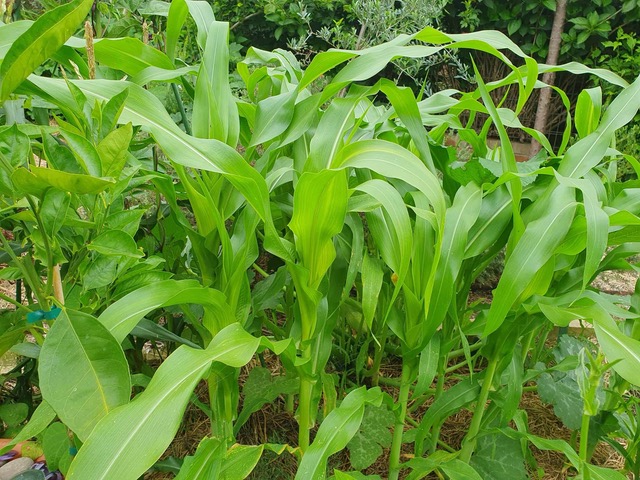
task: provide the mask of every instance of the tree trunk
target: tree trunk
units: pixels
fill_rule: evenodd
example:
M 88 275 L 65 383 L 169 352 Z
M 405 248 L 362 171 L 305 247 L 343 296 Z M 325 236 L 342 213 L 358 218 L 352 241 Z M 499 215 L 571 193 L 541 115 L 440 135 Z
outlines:
M 551 65 L 557 65 L 561 44 L 561 37 L 566 16 L 567 0 L 557 0 L 556 9 L 553 22 L 546 64 Z M 534 129 L 544 134 L 546 130 L 552 89 L 549 87 L 544 87 L 540 92 L 535 120 Z M 553 85 L 555 78 L 555 72 L 547 72 L 543 74 L 542 81 L 548 85 Z M 532 157 L 540 151 L 541 147 L 540 143 L 532 139 L 530 150 L 530 156 Z

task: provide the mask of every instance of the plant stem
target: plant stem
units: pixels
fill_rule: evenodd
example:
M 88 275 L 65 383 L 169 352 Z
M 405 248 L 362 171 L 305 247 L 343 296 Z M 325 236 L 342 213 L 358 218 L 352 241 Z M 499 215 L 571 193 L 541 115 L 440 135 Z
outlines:
M 300 451 L 304 454 L 310 445 L 311 409 L 314 382 L 309 378 L 305 376 L 301 376 L 300 381 L 300 393 L 298 409 L 299 438 L 298 441 Z
M 579 456 L 582 461 L 587 462 L 588 448 L 588 440 L 589 432 L 590 416 L 584 413 L 583 412 L 581 426 L 580 435 Z
M 185 131 L 187 134 L 191 135 L 192 133 L 191 127 L 184 106 L 177 84 L 171 83 L 172 90 L 177 103 Z
M 485 376 L 476 406 L 470 427 L 463 443 L 460 458 L 463 462 L 468 463 L 475 449 L 478 434 L 480 430 L 481 424 L 489 394 L 496 371 L 498 362 L 495 360 L 491 360 L 487 367 Z
M 438 378 L 434 395 L 434 399 L 436 400 L 442 396 L 444 389 L 444 384 L 446 377 L 446 369 L 448 362 L 448 356 L 443 356 L 439 365 L 438 366 Z M 441 421 L 437 421 L 432 428 L 431 435 L 431 440 L 429 452 L 433 454 L 437 448 L 441 425 Z M 415 454 L 422 456 L 423 452 L 423 448 L 422 446 L 423 440 L 420 438 L 415 445 Z
M 24 310 L 25 312 L 30 313 L 31 311 L 30 309 L 23 305 L 18 302 L 12 298 L 0 292 L 0 299 L 12 304 L 13 305 L 18 309 Z
M 382 331 L 380 337 L 380 344 L 376 345 L 374 357 L 374 360 L 371 371 L 372 371 L 372 378 L 371 382 L 372 386 L 378 386 L 380 379 L 380 367 L 383 355 L 384 355 L 386 342 L 387 332 L 387 326 L 383 325 Z
M 406 416 L 409 392 L 411 385 L 411 366 L 405 361 L 403 361 L 402 375 L 398 401 L 400 406 L 400 410 L 396 417 L 396 424 L 395 422 L 393 437 L 390 454 L 389 480 L 396 480 L 399 478 L 400 466 L 400 456 Z

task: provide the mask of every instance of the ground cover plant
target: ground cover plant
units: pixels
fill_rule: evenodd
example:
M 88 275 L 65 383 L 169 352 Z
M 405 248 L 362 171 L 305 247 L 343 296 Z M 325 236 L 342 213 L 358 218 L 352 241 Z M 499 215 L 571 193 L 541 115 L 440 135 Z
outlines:
M 297 463 L 296 479 L 381 478 L 367 469 L 385 455 L 384 478 L 516 479 L 545 477 L 531 454 L 531 447 L 563 453 L 569 477 L 617 479 L 639 474 L 636 386 L 640 385 L 640 292 L 616 297 L 591 285 L 597 275 L 612 270 L 636 270 L 633 257 L 640 252 L 640 183 L 617 176 L 617 160 L 622 157 L 638 172 L 638 160 L 615 149 L 615 132 L 632 122 L 640 107 L 640 79 L 630 84 L 614 73 L 573 63 L 555 67 L 537 63 L 499 31 L 447 34 L 429 27 L 362 50 L 331 50 L 317 54 L 305 69 L 289 51 L 251 48 L 229 80 L 229 24 L 217 20 L 206 1 L 173 0 L 166 12 L 166 31 L 149 44 L 149 37 L 95 38 L 87 22 L 84 37 L 74 34 L 90 12 L 93 1 L 75 0 L 50 10 L 34 21 L 18 21 L 0 26 L 0 92 L 6 125 L 0 129 L 0 210 L 2 279 L 16 282 L 16 297 L 1 295 L 12 307 L 1 312 L 0 354 L 13 350 L 21 360 L 4 378 L 0 415 L 12 444 L 36 437 L 50 466 L 71 479 L 138 479 L 151 469 L 170 471 L 179 479 L 248 477 L 263 455 L 291 456 Z M 378 75 L 397 58 L 420 58 L 460 51 L 493 55 L 510 68 L 506 78 L 486 84 L 478 74 L 467 91 L 443 90 L 427 96 Z M 566 109 L 566 131 L 557 146 L 517 118 L 534 91 L 544 87 L 539 77 L 551 69 L 595 76 L 619 92 L 605 109 L 600 87 L 583 91 L 574 106 L 557 87 Z M 298 425 L 296 441 L 253 445 L 236 443 L 244 424 L 265 405 L 291 413 Z M 520 400 L 534 390 L 575 434 L 572 442 L 534 435 Z M 190 403 L 210 418 L 211 431 L 185 459 L 160 459 L 178 431 Z M 472 298 L 473 282 L 503 250 L 506 265 L 489 304 Z M 518 164 L 505 128 L 518 128 L 542 144 L 541 154 Z M 446 420 L 464 409 L 474 412 L 460 446 L 448 445 L 441 434 Z M 564 335 L 549 349 L 548 337 L 577 319 L 594 326 L 596 344 Z M 623 473 L 591 463 L 597 443 L 608 442 L 626 460 Z M 197 63 L 188 64 L 177 56 L 186 23 L 196 24 Z M 472 148 L 471 158 L 462 163 L 444 138 L 452 129 Z M 178 123 L 153 91 L 166 83 L 175 95 Z M 518 93 L 514 110 L 493 102 L 491 92 L 504 87 Z M 348 468 L 330 468 L 332 455 L 347 450 Z M 44 62 L 55 62 L 56 76 L 32 74 Z M 500 134 L 500 145 L 490 148 L 486 136 L 492 124 Z M 400 363 L 398 377 L 380 375 L 388 362 Z M 479 132 L 470 128 L 477 116 L 485 120 Z M 205 383 L 206 401 L 193 393 Z M 147 353 L 156 347 L 161 363 Z

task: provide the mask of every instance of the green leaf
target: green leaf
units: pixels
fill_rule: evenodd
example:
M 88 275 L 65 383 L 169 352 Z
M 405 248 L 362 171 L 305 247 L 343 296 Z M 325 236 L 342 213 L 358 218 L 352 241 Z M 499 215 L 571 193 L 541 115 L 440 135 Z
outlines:
M 368 328 L 372 328 L 375 312 L 377 308 L 379 296 L 383 282 L 384 273 L 382 263 L 379 259 L 371 257 L 365 252 L 362 263 L 362 270 L 361 274 L 362 282 L 362 309 L 365 322 Z
M 440 467 L 447 476 L 452 480 L 485 480 L 471 465 L 467 464 L 462 461 L 457 459 L 454 459 L 448 462 L 443 463 Z
M 441 337 L 437 332 L 431 339 L 420 355 L 418 377 L 412 396 L 414 399 L 423 394 L 429 389 L 436 375 L 440 357 Z
M 182 345 L 165 360 L 156 372 L 146 390 L 135 398 L 132 402 L 119 408 L 103 419 L 80 449 L 67 475 L 67 480 L 104 480 L 116 478 L 123 480 L 137 480 L 162 454 L 169 445 L 180 425 L 184 411 L 195 387 L 214 360 L 238 369 L 249 361 L 260 344 L 260 340 L 246 333 L 237 323 L 222 330 L 205 350 L 195 350 Z
M 256 116 L 256 123 L 251 141 L 249 146 L 254 146 L 271 140 L 286 131 L 294 115 L 294 108 L 296 97 L 296 92 L 292 91 L 269 97 L 259 102 L 257 107 Z
M 97 61 L 101 64 L 117 70 L 121 70 L 130 76 L 135 76 L 148 67 L 156 67 L 169 70 L 174 69 L 173 63 L 164 53 L 153 47 L 145 44 L 140 40 L 136 38 L 119 38 L 115 39 L 107 38 L 102 38 L 94 42 L 94 50 Z
M 382 398 L 382 393 L 378 387 L 368 390 L 363 386 L 349 393 L 338 407 L 333 410 L 322 422 L 314 440 L 305 453 L 296 474 L 295 480 L 320 479 L 325 478 L 327 460 L 333 454 L 338 452 L 344 448 L 357 432 L 363 417 L 366 404 L 380 405 Z
M 395 420 L 394 414 L 384 404 L 380 406 L 366 405 L 360 428 L 358 431 L 347 445 L 349 452 L 350 463 L 353 468 L 357 470 L 362 470 L 367 468 L 373 464 L 383 452 L 383 448 L 387 448 L 391 445 L 392 437 L 390 429 L 393 425 Z
M 114 184 L 113 180 L 100 178 L 82 174 L 69 173 L 47 168 L 31 166 L 29 170 L 25 168 L 18 168 L 12 176 L 12 180 L 18 189 L 24 192 L 40 196 L 47 188 L 52 187 L 67 192 L 79 194 L 95 194 L 100 193 L 110 187 Z
M 91 243 L 87 245 L 87 249 L 98 252 L 103 255 L 112 256 L 121 256 L 133 258 L 140 258 L 144 254 L 138 249 L 134 239 L 128 234 L 122 231 L 111 230 L 103 233 L 94 239 Z
M 502 434 L 499 433 L 481 436 L 478 440 L 477 449 L 471 460 L 470 464 L 479 474 L 482 479 L 487 480 L 526 480 L 528 477 L 525 467 L 525 462 L 522 450 L 521 443 Z
M 616 323 L 611 316 L 600 307 L 594 307 L 592 310 L 595 331 L 600 345 L 607 358 L 608 363 L 616 362 L 612 368 L 626 380 L 635 385 L 640 385 L 640 341 L 633 338 L 629 337 L 620 331 Z
M 600 118 L 602 106 L 602 92 L 600 87 L 586 89 L 580 92 L 576 105 L 574 118 L 576 129 L 580 138 L 583 138 L 595 131 L 600 122 Z
M 216 319 L 220 327 L 228 325 L 235 322 L 235 318 L 229 307 L 223 294 L 219 291 L 201 286 L 196 280 L 166 280 L 137 289 L 112 304 L 97 319 L 108 329 L 118 342 L 122 342 L 146 314 L 162 307 L 185 304 L 200 304 L 209 312 L 210 316 Z M 207 321 L 205 316 L 205 327 Z
M 20 131 L 15 124 L 11 127 L 0 130 L 0 193 L 9 197 L 16 196 L 15 186 L 12 184 L 11 177 L 15 169 L 28 163 L 30 152 L 30 141 L 29 137 Z
M 175 478 L 175 480 L 204 480 L 208 479 L 219 478 L 221 464 L 224 457 L 225 444 L 218 438 L 203 438 L 200 442 L 194 456 L 190 456 L 185 459 L 179 474 Z
M 111 132 L 98 144 L 97 149 L 102 165 L 102 174 L 107 177 L 112 177 L 119 178 L 126 163 L 128 153 L 128 149 L 133 133 L 132 125 L 130 123 Z
M 23 403 L 14 403 L 12 404 L 8 404 L 0 405 L 0 419 L 9 427 L 13 427 L 18 425 L 27 419 L 29 411 L 28 405 Z
M 346 175 L 342 172 L 326 170 L 316 173 L 306 172 L 300 178 L 294 193 L 293 203 L 294 207 L 292 219 L 289 225 L 295 236 L 295 244 L 303 266 L 309 270 L 309 276 L 308 283 L 310 287 L 316 288 L 336 256 L 336 252 L 333 242 L 333 237 L 342 231 L 345 220 L 348 199 Z
M 75 0 L 55 8 L 44 13 L 21 35 L 14 41 L 5 56 L 0 69 L 0 101 L 4 101 L 38 66 L 53 55 L 75 31 L 78 26 L 86 16 L 93 4 L 93 0 Z
M 222 467 L 219 480 L 243 480 L 249 476 L 259 461 L 264 449 L 264 445 L 255 446 L 235 444 L 227 452 Z
M 209 26 L 207 41 L 196 83 L 192 117 L 193 135 L 202 138 L 216 139 L 233 147 L 237 145 L 239 134 L 239 120 L 237 106 L 229 85 L 229 47 L 229 25 L 224 22 L 212 22 Z
M 69 193 L 54 189 L 50 189 L 46 191 L 43 201 L 41 204 L 39 214 L 45 230 L 45 234 L 50 238 L 54 238 L 64 223 L 67 213 L 71 198 Z
M 421 421 L 416 436 L 416 444 L 422 443 L 418 441 L 420 436 L 423 440 L 432 426 L 445 419 L 450 415 L 466 405 L 476 400 L 480 391 L 480 387 L 477 382 L 470 379 L 466 379 L 451 387 L 438 398 L 434 402 L 426 412 Z
M 93 316 L 78 312 L 63 310 L 58 317 L 48 334 L 41 351 L 38 371 L 40 380 L 39 384 L 43 397 L 53 408 L 63 422 L 71 428 L 82 441 L 87 438 L 99 420 L 104 417 L 116 407 L 128 403 L 131 391 L 128 364 L 119 344 Z
M 545 402 L 553 405 L 554 412 L 559 419 L 571 430 L 579 430 L 581 425 L 583 403 L 575 376 L 560 372 L 553 372 L 552 374 L 546 373 L 542 373 L 537 381 L 539 397 Z
M 493 301 L 488 314 L 485 330 L 485 336 L 494 331 L 500 326 L 518 298 L 535 279 L 535 275 L 541 270 L 552 256 L 555 250 L 564 239 L 571 225 L 576 206 L 572 189 L 560 186 L 553 191 L 550 200 L 549 207 L 540 218 L 529 223 L 510 256 L 506 261 L 504 270 L 494 294 Z
M 283 394 L 292 394 L 297 392 L 299 387 L 299 380 L 296 378 L 291 378 L 284 376 L 272 376 L 268 369 L 260 367 L 254 367 L 249 374 L 243 387 L 243 407 L 238 417 L 234 427 L 237 433 L 239 429 L 249 418 L 251 414 L 259 410 L 264 405 L 272 402 L 279 396 Z
M 55 422 L 46 429 L 43 435 L 42 441 L 42 445 L 47 464 L 47 468 L 53 471 L 59 469 L 59 464 L 63 459 L 63 457 L 70 457 L 69 450 L 71 445 L 67 429 L 61 422 Z
M 632 120 L 640 107 L 640 75 L 633 84 L 626 88 L 611 102 L 603 116 L 600 124 L 596 130 L 576 143 L 567 150 L 558 168 L 558 172 L 564 176 L 578 178 L 583 176 L 590 170 L 601 162 L 617 130 Z

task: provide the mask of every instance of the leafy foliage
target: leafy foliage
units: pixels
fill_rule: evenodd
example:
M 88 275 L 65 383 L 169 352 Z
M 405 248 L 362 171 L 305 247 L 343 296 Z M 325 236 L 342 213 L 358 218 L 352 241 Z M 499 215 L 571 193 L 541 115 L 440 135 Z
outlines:
M 182 463 L 177 477 L 246 478 L 266 451 L 297 457 L 297 478 L 325 478 L 333 455 L 348 448 L 354 472 L 335 471 L 335 478 L 358 478 L 388 447 L 390 480 L 411 468 L 410 478 L 422 478 L 434 471 L 452 478 L 525 478 L 526 444 L 561 451 L 582 477 L 617 476 L 588 462 L 596 440 L 607 439 L 628 457 L 628 470 L 637 471 L 637 423 L 628 390 L 639 383 L 638 293 L 622 298 L 603 293 L 591 284 L 598 274 L 615 269 L 635 270 L 640 204 L 637 181 L 618 182 L 614 165 L 622 155 L 611 146 L 617 131 L 632 122 L 640 107 L 640 78 L 629 82 L 614 73 L 574 64 L 552 68 L 597 77 L 616 94 L 608 104 L 598 87 L 580 94 L 575 110 L 562 91 L 568 123 L 559 145 L 520 123 L 519 116 L 550 66 L 540 65 L 508 37 L 496 31 L 448 34 L 427 26 L 365 48 L 322 52 L 303 66 L 291 52 L 250 47 L 241 61 L 229 27 L 206 2 L 175 0 L 170 4 L 147 2 L 130 15 L 101 4 L 93 14 L 99 39 L 68 38 L 78 22 L 65 17 L 45 28 L 42 21 L 0 27 L 0 37 L 6 40 L 6 96 L 12 95 L 0 134 L 0 213 L 3 277 L 26 287 L 14 298 L 1 294 L 16 312 L 2 312 L 1 351 L 13 349 L 26 357 L 6 378 L 14 385 L 2 419 L 9 429 L 22 425 L 11 409 L 34 412 L 15 440 L 41 435 L 46 454 L 71 479 L 138 478 L 155 465 L 178 431 L 190 402 L 209 415 L 212 431 Z M 469 91 L 416 92 L 380 76 L 391 62 L 418 58 L 427 63 L 464 51 L 495 56 L 511 73 L 489 84 L 477 75 Z M 518 401 L 531 380 L 571 428 L 580 429 L 579 453 L 563 442 L 531 436 Z M 298 445 L 238 445 L 243 426 L 266 403 L 297 418 Z M 576 318 L 594 325 L 600 349 L 591 353 L 563 336 L 550 365 L 542 349 L 553 326 L 565 327 Z M 49 29 L 57 40 L 44 55 L 63 66 L 63 78 L 32 73 L 45 58 L 8 55 L 31 38 L 48 39 Z M 502 251 L 506 262 L 490 305 L 470 300 L 472 285 Z M 264 3 L 265 15 L 289 37 L 311 21 L 288 4 Z M 447 419 L 464 408 L 474 411 L 459 452 L 442 443 L 440 432 Z M 534 136 L 544 148 L 538 156 L 518 164 L 506 127 Z M 118 35 L 138 31 L 131 21 L 156 17 L 165 33 L 135 38 Z M 470 146 L 469 161 L 462 163 L 444 137 L 453 128 Z M 494 103 L 492 93 L 505 86 L 518 97 L 513 109 Z M 384 378 L 380 373 L 392 354 L 402 366 L 398 379 Z M 598 36 L 603 23 L 597 12 L 586 31 Z M 475 132 L 468 118 L 485 114 L 485 126 Z M 498 146 L 486 140 L 492 123 L 501 137 Z M 202 381 L 208 390 L 206 403 L 193 392 Z M 411 439 L 413 459 L 407 463 L 400 454 Z M 71 442 L 81 448 L 73 459 L 63 451 Z M 383 381 L 397 388 L 396 396 L 381 391 Z M 151 349 L 162 359 L 159 367 L 147 359 Z M 264 364 L 242 374 L 255 356 Z M 630 439 L 625 449 L 613 434 Z M 175 105 L 162 104 L 170 93 Z M 292 13 L 303 23 L 287 21 Z M 84 3 L 70 2 L 63 11 Z

